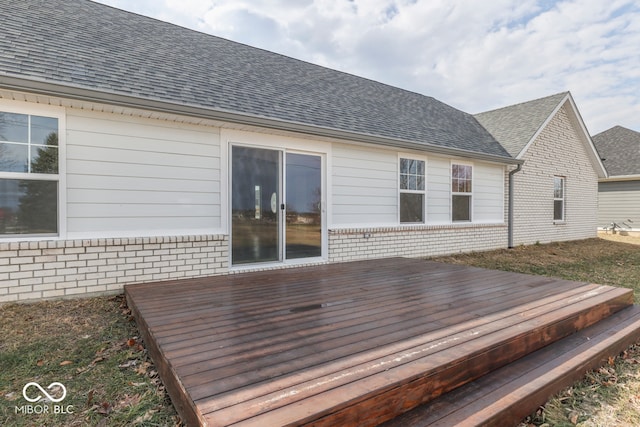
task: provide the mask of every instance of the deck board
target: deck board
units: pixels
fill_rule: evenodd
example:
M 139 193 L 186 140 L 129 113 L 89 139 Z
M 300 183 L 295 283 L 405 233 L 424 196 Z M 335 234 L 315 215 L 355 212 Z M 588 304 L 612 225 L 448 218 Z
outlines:
M 565 336 L 632 302 L 630 291 L 586 283 L 408 259 L 399 258 L 258 272 L 198 279 L 126 286 L 127 297 L 170 395 L 188 422 L 215 425 L 293 425 L 307 422 L 325 426 L 334 423 L 363 424 L 363 412 L 372 418 L 370 425 L 387 420 L 391 413 L 400 413 L 444 392 L 454 384 L 461 385 L 492 364 L 504 363 L 509 357 L 519 357 L 561 336 Z M 441 384 L 443 375 L 449 376 L 451 384 Z

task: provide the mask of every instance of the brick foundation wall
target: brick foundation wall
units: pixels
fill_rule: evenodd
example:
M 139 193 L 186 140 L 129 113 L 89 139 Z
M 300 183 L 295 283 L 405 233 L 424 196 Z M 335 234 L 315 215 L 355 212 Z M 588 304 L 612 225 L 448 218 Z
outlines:
M 50 298 L 60 298 L 82 294 L 86 296 L 121 292 L 125 284 L 207 276 L 228 272 L 228 237 L 223 235 L 97 239 L 85 240 L 8 242 L 0 243 L 0 302 L 36 300 Z
M 0 303 L 17 301 L 24 302 L 45 299 L 120 293 L 126 284 L 200 277 L 230 273 L 228 262 L 229 252 L 228 235 L 206 235 L 202 236 L 187 236 L 48 241 L 0 242 Z M 329 230 L 329 262 L 340 262 L 398 256 L 411 257 L 423 257 L 471 251 L 479 251 L 507 247 L 507 225 L 457 225 L 349 229 Z M 296 267 L 300 264 L 265 265 L 265 269 Z
M 454 225 L 351 229 L 329 230 L 329 262 L 338 262 L 387 257 L 426 257 L 464 252 L 481 251 L 507 247 L 507 226 L 503 224 L 493 225 L 470 225 Z

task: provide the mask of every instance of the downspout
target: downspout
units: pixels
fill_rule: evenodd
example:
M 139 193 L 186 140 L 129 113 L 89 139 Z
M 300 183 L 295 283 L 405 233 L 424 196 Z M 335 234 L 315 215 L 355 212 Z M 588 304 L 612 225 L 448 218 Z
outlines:
M 510 249 L 514 247 L 513 241 L 514 217 L 514 180 L 513 176 L 517 173 L 522 170 L 522 165 L 520 162 L 515 169 L 509 172 L 508 179 L 509 188 L 508 193 L 508 248 Z

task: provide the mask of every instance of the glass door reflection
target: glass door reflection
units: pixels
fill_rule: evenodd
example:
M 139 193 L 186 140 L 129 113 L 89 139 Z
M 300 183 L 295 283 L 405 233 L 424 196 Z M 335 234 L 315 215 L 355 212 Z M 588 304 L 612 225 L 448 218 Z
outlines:
M 232 265 L 274 261 L 280 261 L 280 216 L 279 211 L 280 199 L 281 151 L 244 147 L 232 146 L 232 174 L 231 178 L 232 226 Z
M 322 256 L 322 216 L 321 212 L 322 190 L 321 156 L 292 153 L 286 153 L 286 225 L 285 234 L 286 238 L 285 253 L 286 259 L 295 259 Z

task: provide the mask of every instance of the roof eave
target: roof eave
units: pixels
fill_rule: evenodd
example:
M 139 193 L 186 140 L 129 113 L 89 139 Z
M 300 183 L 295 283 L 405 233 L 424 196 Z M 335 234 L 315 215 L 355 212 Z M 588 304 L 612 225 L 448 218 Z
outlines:
M 524 161 L 515 158 L 440 146 L 433 144 L 398 139 L 368 134 L 360 133 L 290 121 L 281 120 L 220 109 L 206 108 L 202 106 L 174 103 L 163 100 L 132 96 L 104 90 L 91 89 L 75 85 L 56 83 L 42 80 L 2 75 L 0 79 L 0 88 L 22 92 L 35 93 L 42 95 L 135 108 L 165 113 L 183 115 L 200 118 L 305 134 L 326 137 L 397 148 L 426 151 L 436 154 L 468 158 L 504 164 L 519 164 Z

